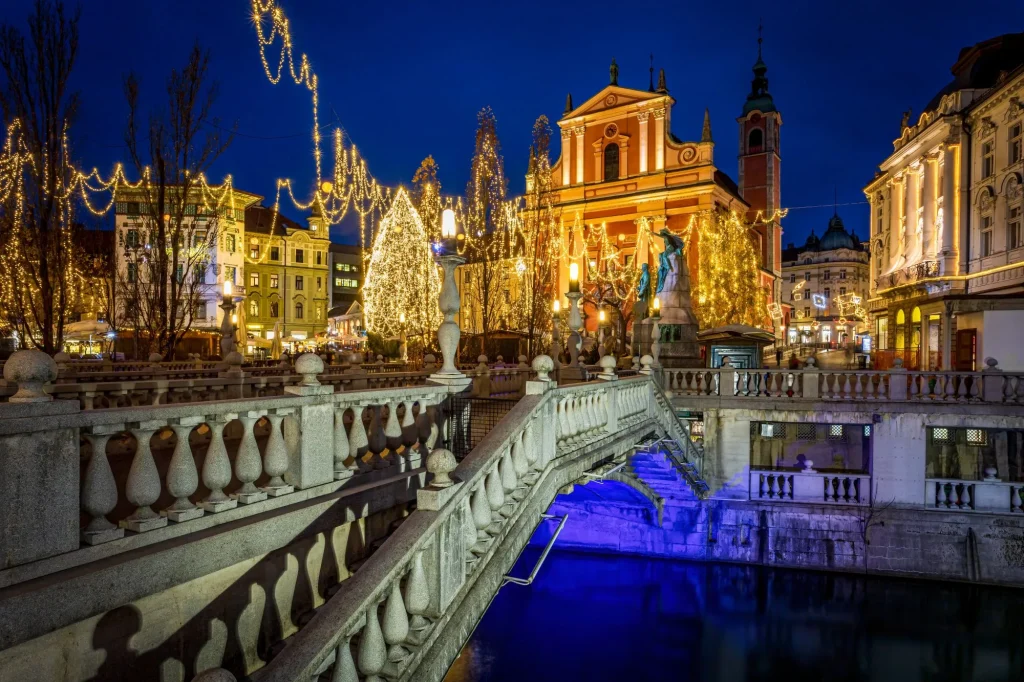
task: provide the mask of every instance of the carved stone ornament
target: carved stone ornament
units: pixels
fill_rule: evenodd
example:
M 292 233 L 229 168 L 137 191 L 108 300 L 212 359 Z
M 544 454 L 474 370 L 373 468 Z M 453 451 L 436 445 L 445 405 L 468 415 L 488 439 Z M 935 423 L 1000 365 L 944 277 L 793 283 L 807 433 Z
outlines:
M 1016 175 L 1011 175 L 1006 184 L 1006 196 L 1009 201 L 1016 201 L 1022 199 L 1024 196 L 1024 184 L 1022 184 Z
M 1004 120 L 1008 122 L 1017 118 L 1024 114 L 1024 104 L 1021 103 L 1020 98 L 1016 97 L 1011 97 L 1008 106 Z
M 610 94 L 606 96 L 604 101 L 605 105 L 610 107 L 615 105 L 618 100 L 616 94 Z
M 686 164 L 692 163 L 697 159 L 698 153 L 697 148 L 692 145 L 687 145 L 679 152 L 679 159 L 681 163 Z
M 994 133 L 997 127 L 995 123 L 993 123 L 990 117 L 983 117 L 979 126 L 979 134 L 983 137 Z
M 993 206 L 994 202 L 993 194 L 989 188 L 982 188 L 979 200 L 979 207 L 984 211 L 989 210 Z

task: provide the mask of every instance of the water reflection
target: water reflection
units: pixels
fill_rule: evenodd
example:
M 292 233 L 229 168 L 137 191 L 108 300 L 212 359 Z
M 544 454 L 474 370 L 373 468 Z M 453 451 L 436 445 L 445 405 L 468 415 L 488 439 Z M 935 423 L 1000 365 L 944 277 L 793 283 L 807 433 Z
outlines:
M 508 586 L 502 589 L 446 678 L 446 682 L 542 682 L 548 680 L 700 680 L 711 682 L 750 680 L 858 680 L 912 682 L 1024 680 L 1024 593 L 1012 589 L 728 565 L 711 565 L 622 556 L 553 552 L 533 587 Z M 514 574 L 527 574 L 537 556 L 533 548 L 519 562 Z

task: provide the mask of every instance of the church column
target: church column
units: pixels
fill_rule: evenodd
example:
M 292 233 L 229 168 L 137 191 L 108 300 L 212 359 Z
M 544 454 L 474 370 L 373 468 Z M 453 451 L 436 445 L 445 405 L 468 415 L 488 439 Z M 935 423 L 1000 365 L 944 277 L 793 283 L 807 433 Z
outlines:
M 605 180 L 603 172 L 603 148 L 604 140 L 603 136 L 592 144 L 594 156 L 594 182 L 602 182 Z
M 906 254 L 908 258 L 919 256 L 920 250 L 918 227 L 920 188 L 923 181 L 923 163 L 919 160 L 912 163 L 905 190 L 906 200 Z
M 571 152 L 572 148 L 571 137 L 571 133 L 569 129 L 562 129 L 561 133 L 562 141 L 562 186 L 569 186 L 571 183 Z
M 941 228 L 940 248 L 943 264 L 941 274 L 954 274 L 956 267 L 954 258 L 957 250 L 954 240 L 954 229 L 957 206 L 955 194 L 955 182 L 956 167 L 955 158 L 956 148 L 954 142 L 948 138 L 944 143 L 942 158 L 942 175 L 943 215 Z
M 891 184 L 890 219 L 890 270 L 900 263 L 900 258 L 902 254 L 903 236 L 902 228 L 904 220 L 904 193 L 905 177 L 901 174 L 894 177 Z
M 650 239 L 649 235 L 642 232 L 641 225 L 644 219 L 643 217 L 633 220 L 636 227 L 636 238 L 634 252 L 634 262 L 639 268 L 645 263 L 650 263 Z
M 660 171 L 664 170 L 665 151 L 665 109 L 662 108 L 654 110 L 655 122 L 655 150 L 656 154 L 655 163 L 655 170 Z
M 923 259 L 929 260 L 934 256 L 935 236 L 936 189 L 938 158 L 936 154 L 930 154 L 924 159 L 921 181 L 925 182 L 923 196 L 924 202 L 922 244 L 921 250 Z
M 573 128 L 576 139 L 576 184 L 584 184 L 584 140 L 585 126 L 577 126 Z
M 642 111 L 637 113 L 637 117 L 639 124 L 639 133 L 640 137 L 639 148 L 639 170 L 640 174 L 645 174 L 648 170 L 648 127 L 649 111 Z
M 629 137 L 621 134 L 618 138 L 618 144 L 620 153 L 619 178 L 622 179 L 629 177 L 628 149 L 629 141 Z

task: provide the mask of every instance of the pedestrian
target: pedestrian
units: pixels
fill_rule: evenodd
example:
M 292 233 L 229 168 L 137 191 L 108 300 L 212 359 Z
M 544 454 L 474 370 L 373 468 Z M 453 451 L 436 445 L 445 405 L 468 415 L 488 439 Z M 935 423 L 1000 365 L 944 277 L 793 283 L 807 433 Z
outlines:
M 776 362 L 776 367 L 781 367 L 781 363 L 783 355 L 782 348 L 777 348 L 775 352 Z

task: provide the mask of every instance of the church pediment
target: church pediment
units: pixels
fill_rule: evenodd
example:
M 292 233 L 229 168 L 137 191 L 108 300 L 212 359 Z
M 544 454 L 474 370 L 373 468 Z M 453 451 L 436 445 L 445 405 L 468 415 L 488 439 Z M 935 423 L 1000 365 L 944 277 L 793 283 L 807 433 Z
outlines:
M 568 121 L 572 119 L 624 108 L 633 105 L 662 100 L 667 102 L 670 107 L 674 102 L 673 98 L 663 93 L 651 92 L 611 85 L 609 85 L 564 116 L 560 121 Z

